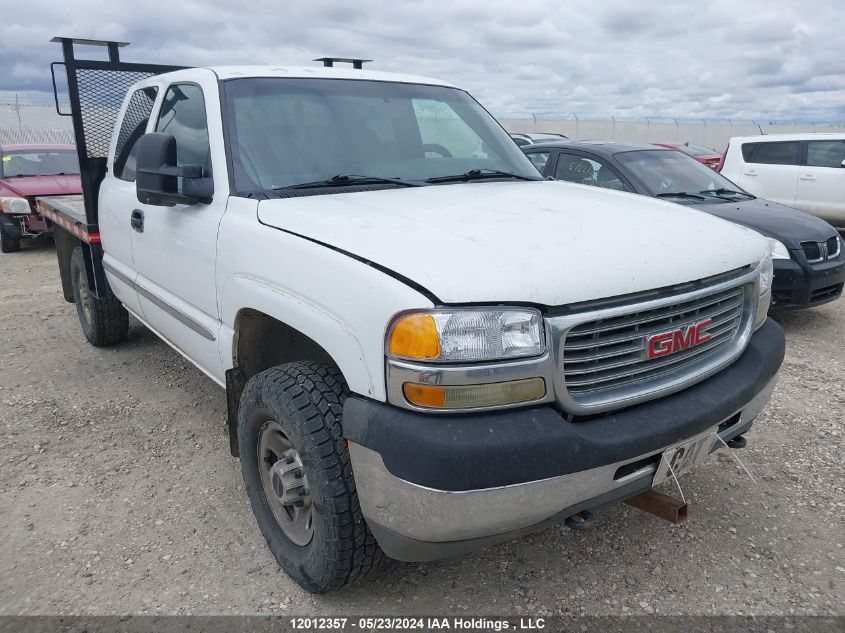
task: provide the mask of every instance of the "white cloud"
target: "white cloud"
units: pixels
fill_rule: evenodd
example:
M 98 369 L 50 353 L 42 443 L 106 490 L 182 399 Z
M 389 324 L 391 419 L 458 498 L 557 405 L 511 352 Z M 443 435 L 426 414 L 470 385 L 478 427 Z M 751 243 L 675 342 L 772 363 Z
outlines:
M 203 0 L 73 1 L 31 0 L 6 7 L 0 29 L 0 91 L 49 90 L 49 62 L 59 59 L 59 46 L 47 42 L 52 35 L 122 39 L 133 43 L 123 54 L 128 60 L 195 65 L 238 63 L 308 64 L 312 58 L 326 54 L 375 58 L 372 68 L 437 76 L 466 88 L 493 112 L 575 113 L 582 117 L 592 115 L 845 120 L 845 74 L 841 54 L 841 26 L 845 20 L 845 9 L 840 0 L 818 0 L 810 5 L 782 0 L 721 0 L 654 3 L 612 0 L 567 4 L 556 0 L 524 0 L 518 3 L 487 0 L 417 0 L 412 3 L 381 0 L 258 0 L 228 3 Z

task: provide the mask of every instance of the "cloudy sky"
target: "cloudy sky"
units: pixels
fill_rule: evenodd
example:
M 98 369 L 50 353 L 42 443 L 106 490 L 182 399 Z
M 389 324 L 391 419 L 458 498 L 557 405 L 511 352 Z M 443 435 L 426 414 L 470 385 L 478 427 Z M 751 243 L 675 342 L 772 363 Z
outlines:
M 410 72 L 440 77 L 466 88 L 494 113 L 525 112 L 627 117 L 641 116 L 791 119 L 845 121 L 845 2 L 841 0 L 786 1 L 770 0 L 616 1 L 496 0 L 230 0 L 9 0 L 0 21 L 0 94 L 50 90 L 48 62 L 59 59 L 59 46 L 47 42 L 54 35 L 130 41 L 125 60 L 194 65 L 241 63 L 307 64 L 318 55 L 373 57 L 372 69 Z

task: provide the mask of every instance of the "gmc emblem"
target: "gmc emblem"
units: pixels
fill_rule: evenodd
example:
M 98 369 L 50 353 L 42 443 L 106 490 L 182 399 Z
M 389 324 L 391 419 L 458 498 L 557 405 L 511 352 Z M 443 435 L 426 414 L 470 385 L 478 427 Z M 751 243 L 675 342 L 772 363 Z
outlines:
M 705 330 L 712 325 L 712 319 L 707 319 L 700 322 L 674 330 L 649 336 L 646 341 L 646 354 L 649 359 L 653 359 L 667 356 L 679 351 L 702 344 L 709 341 L 711 337 Z

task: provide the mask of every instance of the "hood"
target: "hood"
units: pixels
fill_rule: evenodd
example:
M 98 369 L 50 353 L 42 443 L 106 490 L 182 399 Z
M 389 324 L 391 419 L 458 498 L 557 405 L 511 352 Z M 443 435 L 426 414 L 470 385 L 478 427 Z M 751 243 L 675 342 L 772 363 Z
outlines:
M 490 302 L 524 302 L 547 305 L 559 305 L 645 291 L 715 275 L 760 261 L 768 249 L 765 240 L 755 233 L 705 214 L 649 198 L 560 181 L 484 182 L 264 200 L 259 203 L 258 216 L 262 223 L 319 241 L 374 262 L 421 285 L 445 303 Z M 367 290 L 361 289 L 363 301 Z
M 66 176 L 40 176 L 0 179 L 0 195 L 14 195 L 22 197 L 82 194 L 80 177 L 76 175 L 68 175 Z
M 690 206 L 718 217 L 750 228 L 766 236 L 775 238 L 791 249 L 801 249 L 800 242 L 805 241 L 823 242 L 837 233 L 831 225 L 817 217 L 800 210 L 758 198 L 733 202 L 698 204 Z

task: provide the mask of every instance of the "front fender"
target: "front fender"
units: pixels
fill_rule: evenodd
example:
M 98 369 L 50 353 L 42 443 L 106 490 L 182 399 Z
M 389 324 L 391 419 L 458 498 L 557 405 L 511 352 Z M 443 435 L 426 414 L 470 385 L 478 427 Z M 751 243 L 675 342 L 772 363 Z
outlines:
M 222 324 L 219 338 L 219 353 L 224 371 L 233 367 L 235 324 L 239 312 L 246 309 L 262 312 L 311 338 L 329 354 L 342 372 L 352 392 L 376 400 L 385 401 L 384 335 L 387 324 L 396 313 L 409 309 L 432 307 L 432 302 L 417 291 L 386 273 L 350 256 L 294 234 L 257 223 L 254 200 L 230 199 L 228 209 L 221 223 L 220 234 L 227 237 L 218 241 L 217 279 L 219 307 Z

